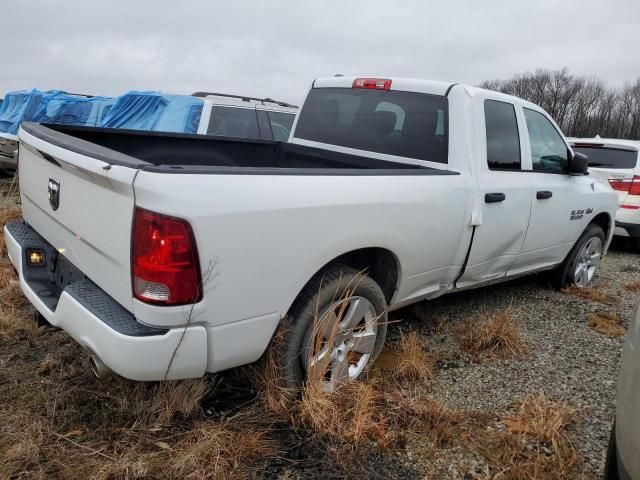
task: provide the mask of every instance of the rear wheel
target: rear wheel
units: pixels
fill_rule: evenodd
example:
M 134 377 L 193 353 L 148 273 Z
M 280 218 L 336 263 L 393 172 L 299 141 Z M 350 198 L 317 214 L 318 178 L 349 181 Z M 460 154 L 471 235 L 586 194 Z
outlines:
M 347 266 L 336 266 L 318 275 L 307 285 L 290 310 L 278 350 L 278 361 L 285 387 L 299 389 L 305 381 L 318 381 L 324 391 L 331 391 L 341 384 L 360 378 L 374 362 L 383 347 L 387 329 L 387 319 L 386 300 L 382 291 L 376 282 L 365 274 Z
M 591 223 L 585 230 L 576 243 L 565 260 L 553 273 L 553 281 L 556 286 L 560 288 L 571 286 L 582 288 L 586 288 L 592 280 L 599 266 L 603 254 L 605 237 L 603 229 L 599 226 Z

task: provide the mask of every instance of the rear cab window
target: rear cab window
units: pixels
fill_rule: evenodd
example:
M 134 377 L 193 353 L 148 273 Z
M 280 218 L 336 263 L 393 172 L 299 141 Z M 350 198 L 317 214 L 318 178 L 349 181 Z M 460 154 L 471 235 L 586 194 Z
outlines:
M 294 137 L 310 141 L 371 152 L 447 164 L 448 160 L 448 101 L 446 96 L 391 90 L 358 89 L 344 88 L 314 88 L 310 92 L 300 113 Z
M 489 169 L 494 170 L 521 170 L 521 160 L 520 139 L 515 108 L 513 104 L 501 101 L 487 99 L 484 103 L 487 153 L 487 161 Z
M 216 136 L 223 136 L 254 139 L 259 139 L 260 135 L 258 125 L 255 109 L 251 108 L 241 108 L 221 106 L 212 106 L 211 110 L 211 114 L 206 134 Z
M 638 164 L 639 151 L 633 150 L 629 150 L 621 148 L 616 148 L 606 147 L 599 145 L 595 145 L 575 144 L 574 151 L 588 155 L 588 162 L 590 167 L 616 169 L 634 169 Z

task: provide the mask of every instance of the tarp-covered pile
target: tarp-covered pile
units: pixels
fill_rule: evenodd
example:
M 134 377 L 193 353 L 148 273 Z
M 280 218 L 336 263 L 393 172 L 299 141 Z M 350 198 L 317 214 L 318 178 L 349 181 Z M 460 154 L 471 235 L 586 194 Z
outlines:
M 0 107 L 0 133 L 16 134 L 22 122 L 31 121 L 42 123 L 144 130 L 183 133 L 197 133 L 203 106 L 202 99 L 184 95 L 168 95 L 157 92 L 149 92 L 133 91 L 116 98 L 82 96 L 59 91 L 40 91 L 35 89 L 31 91 L 18 91 L 7 93 Z
M 157 92 L 146 92 L 132 91 L 118 98 L 115 104 L 100 126 L 107 128 L 137 129 L 142 130 L 185 133 L 196 133 L 202 112 L 203 102 L 200 98 L 182 95 L 168 95 Z
M 99 126 L 117 100 L 113 98 L 97 96 L 93 97 L 76 95 L 64 93 L 60 93 L 49 100 L 45 108 L 41 109 L 40 113 L 33 121 L 44 123 L 85 126 Z
M 24 121 L 35 121 L 42 113 L 46 108 L 49 101 L 61 92 L 57 91 L 42 91 L 34 89 L 30 91 L 25 90 L 12 92 L 5 95 L 4 100 L 0 108 L 0 132 L 7 133 L 13 135 L 17 134 L 20 124 Z

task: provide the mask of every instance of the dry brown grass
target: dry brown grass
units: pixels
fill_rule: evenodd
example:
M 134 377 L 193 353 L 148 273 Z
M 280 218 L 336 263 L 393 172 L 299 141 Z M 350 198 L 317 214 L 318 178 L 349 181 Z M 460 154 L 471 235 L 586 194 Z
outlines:
M 611 305 L 614 301 L 611 295 L 607 293 L 604 289 L 600 287 L 594 288 L 581 288 L 574 286 L 564 288 L 561 293 L 572 295 L 588 300 L 596 302 Z
M 399 349 L 397 351 L 397 364 L 395 370 L 395 374 L 400 380 L 417 381 L 425 381 L 433 378 L 435 374 L 435 361 L 433 355 L 428 352 L 420 341 L 416 331 L 414 331 L 406 335 L 402 331 Z
M 563 438 L 563 432 L 566 427 L 574 418 L 577 411 L 564 402 L 555 402 L 546 397 L 543 392 L 534 392 L 528 396 L 520 406 L 517 415 L 503 419 L 505 426 L 513 433 L 526 435 L 548 446 L 554 451 L 558 449 Z
M 637 293 L 640 293 L 640 281 L 636 281 L 634 282 L 629 283 L 625 285 L 624 284 L 624 288 L 629 291 Z
M 32 321 L 33 309 L 24 296 L 20 288 L 16 274 L 11 265 L 7 262 L 0 261 L 0 339 L 13 335 L 18 332 L 23 332 L 31 334 L 37 334 L 37 327 L 36 322 Z
M 207 377 L 204 378 L 180 381 L 167 381 L 158 383 L 143 393 L 138 393 L 135 403 L 138 410 L 138 418 L 144 425 L 157 424 L 165 424 L 179 417 L 184 418 L 192 417 L 200 413 L 200 403 L 210 387 Z
M 317 383 L 309 383 L 304 387 L 300 401 L 296 405 L 294 421 L 298 421 L 303 426 L 317 434 L 348 442 L 355 447 L 362 445 L 365 441 L 371 440 L 383 445 L 388 443 L 387 421 L 384 413 L 385 409 L 385 398 L 382 392 L 372 384 L 360 382 L 353 382 L 342 385 L 335 392 L 327 392 Z
M 5 206 L 5 208 L 0 208 L 0 253 L 2 258 L 6 257 L 6 247 L 4 239 L 4 225 L 10 221 L 14 219 L 22 218 L 21 210 L 19 205 L 11 205 L 9 206 Z
M 458 341 L 467 352 L 474 354 L 485 352 L 505 358 L 524 354 L 527 350 L 520 328 L 514 319 L 515 311 L 511 306 L 503 311 L 496 313 L 490 313 L 482 312 L 468 321 L 458 329 Z
M 12 198 L 17 198 L 19 195 L 19 178 L 16 173 L 9 181 L 5 181 L 1 183 L 0 190 L 0 196 Z
M 278 449 L 266 430 L 255 428 L 247 429 L 247 425 L 251 425 L 251 420 L 246 415 L 239 417 L 235 417 L 222 424 L 214 422 L 204 422 L 197 424 L 191 432 L 172 449 L 170 464 L 176 478 L 191 479 L 215 479 L 248 478 L 255 477 L 260 470 L 259 461 L 279 455 Z
M 464 412 L 453 409 L 429 397 L 415 389 L 398 389 L 388 393 L 387 407 L 394 424 L 396 437 L 411 433 L 428 438 L 431 444 L 436 448 L 454 445 L 461 442 L 466 437 L 469 430 L 480 418 L 478 412 Z
M 282 351 L 284 347 L 284 340 L 289 330 L 289 321 L 285 318 L 281 323 L 268 348 L 262 360 L 258 363 L 257 367 L 249 366 L 248 370 L 251 383 L 257 388 L 259 399 L 268 412 L 272 413 L 280 417 L 288 418 L 295 400 L 296 400 L 299 392 L 287 387 L 285 383 L 284 375 L 278 363 L 278 358 L 282 355 Z
M 22 218 L 21 207 L 17 204 L 12 204 L 0 209 L 0 226 L 4 227 L 5 224 L 12 220 Z
M 492 471 L 498 475 L 491 478 L 522 480 L 548 480 L 560 478 L 579 478 L 580 474 L 577 467 L 579 459 L 565 431 L 566 428 L 575 417 L 577 411 L 563 402 L 554 402 L 540 392 L 535 392 L 527 397 L 521 404 L 516 415 L 502 419 L 507 431 L 480 435 L 480 450 L 492 466 Z
M 186 478 L 249 478 L 257 476 L 263 462 L 270 458 L 277 458 L 279 454 L 271 435 L 270 423 L 264 421 L 264 411 L 244 408 L 243 413 L 217 421 L 205 419 L 199 404 L 209 384 L 202 380 L 153 384 L 136 384 L 113 378 L 107 392 L 91 389 L 91 395 L 100 395 L 91 406 L 78 400 L 86 386 L 71 392 L 60 386 L 61 375 L 68 373 L 64 368 L 54 369 L 49 364 L 58 362 L 46 357 L 42 363 L 46 367 L 38 373 L 53 376 L 56 387 L 32 401 L 38 404 L 44 402 L 43 416 L 0 411 L 0 478 L 92 478 L 102 480 L 143 478 L 165 479 Z
M 598 332 L 606 335 L 617 336 L 623 336 L 626 331 L 622 324 L 620 316 L 615 313 L 600 312 L 590 316 L 587 320 L 587 323 L 589 327 Z

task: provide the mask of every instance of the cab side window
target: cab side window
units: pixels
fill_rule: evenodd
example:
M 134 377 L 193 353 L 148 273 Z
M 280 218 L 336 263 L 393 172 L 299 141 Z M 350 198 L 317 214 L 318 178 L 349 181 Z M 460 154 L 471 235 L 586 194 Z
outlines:
M 524 108 L 524 112 L 531 146 L 532 164 L 533 171 L 555 173 L 563 173 L 568 171 L 569 167 L 569 151 L 560 134 L 550 121 L 541 113 L 530 109 Z
M 505 102 L 493 100 L 485 100 L 484 106 L 486 133 L 487 155 L 487 159 L 488 165 L 491 170 L 521 170 L 521 160 L 520 141 L 515 109 L 512 104 Z
M 254 109 L 213 106 L 211 110 L 211 115 L 207 131 L 207 135 L 235 137 L 254 139 L 259 139 L 260 137 L 256 113 Z

